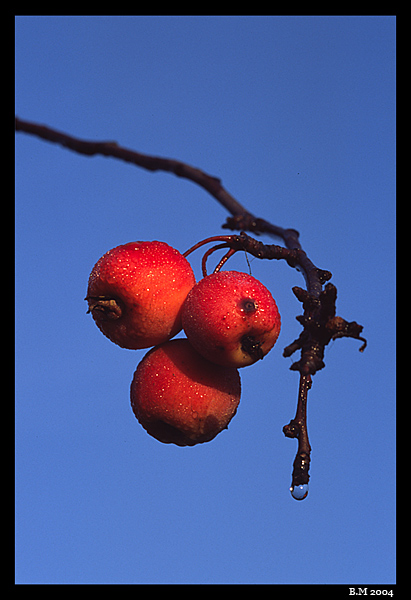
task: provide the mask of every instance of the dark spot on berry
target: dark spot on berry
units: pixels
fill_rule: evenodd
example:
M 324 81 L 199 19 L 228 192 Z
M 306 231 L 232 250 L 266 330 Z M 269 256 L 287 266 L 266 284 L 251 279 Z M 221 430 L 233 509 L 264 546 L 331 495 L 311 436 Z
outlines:
M 244 336 L 241 341 L 242 341 L 241 347 L 243 351 L 250 356 L 255 361 L 263 359 L 264 354 L 261 348 L 261 343 L 255 340 L 254 336 Z
M 257 303 L 253 299 L 249 298 L 244 298 L 239 302 L 240 309 L 246 313 L 253 313 L 257 311 L 258 307 Z

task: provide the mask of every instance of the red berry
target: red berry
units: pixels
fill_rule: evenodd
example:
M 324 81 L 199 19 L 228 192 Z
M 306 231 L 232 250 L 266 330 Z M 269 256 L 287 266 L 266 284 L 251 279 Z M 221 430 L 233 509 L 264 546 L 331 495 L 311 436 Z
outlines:
M 219 366 L 209 362 L 196 352 L 186 339 L 174 339 L 154 348 L 147 353 L 136 369 L 131 386 L 131 405 L 137 419 L 150 435 L 164 443 L 173 443 L 179 446 L 190 446 L 212 440 L 218 433 L 225 429 L 236 412 L 240 400 L 241 386 L 239 373 L 236 368 Z
M 281 322 L 277 306 L 269 290 L 259 281 L 246 273 L 231 271 L 220 271 L 203 278 L 190 291 L 184 304 L 182 317 L 183 327 L 188 339 L 197 351 L 209 360 L 222 365 L 242 367 L 252 364 L 266 355 L 275 343 L 280 332 Z
M 171 338 L 181 330 L 181 313 L 183 303 L 188 293 L 195 283 L 195 278 L 189 262 L 180 252 L 163 242 L 155 241 L 137 241 L 118 246 L 104 254 L 95 265 L 90 275 L 86 300 L 88 301 L 90 311 L 98 327 L 109 339 L 123 348 L 134 349 L 146 348 L 163 342 Z

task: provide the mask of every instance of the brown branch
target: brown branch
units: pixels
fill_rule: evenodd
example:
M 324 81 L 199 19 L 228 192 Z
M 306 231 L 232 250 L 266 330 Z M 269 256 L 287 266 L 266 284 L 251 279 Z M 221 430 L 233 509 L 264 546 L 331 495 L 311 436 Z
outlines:
M 296 417 L 283 428 L 285 436 L 298 438 L 298 448 L 293 470 L 292 487 L 308 483 L 311 447 L 308 439 L 306 410 L 308 392 L 312 383 L 311 376 L 325 366 L 323 362 L 325 347 L 330 341 L 342 337 L 350 337 L 363 341 L 360 351 L 365 350 L 366 342 L 360 335 L 363 327 L 354 322 L 348 322 L 337 316 L 335 307 L 337 292 L 335 286 L 329 283 L 323 290 L 323 285 L 332 278 L 331 273 L 315 266 L 301 247 L 298 231 L 277 226 L 252 215 L 223 187 L 220 179 L 212 176 L 199 169 L 177 160 L 143 154 L 120 146 L 113 141 L 99 142 L 83 140 L 41 125 L 15 118 L 15 130 L 27 133 L 87 156 L 99 155 L 119 159 L 151 171 L 166 171 L 191 181 L 204 189 L 220 203 L 231 215 L 222 228 L 241 231 L 240 235 L 216 236 L 199 243 L 185 253 L 186 255 L 207 242 L 220 241 L 218 245 L 207 252 L 203 258 L 203 271 L 208 256 L 216 249 L 229 248 L 228 252 L 220 261 L 218 268 L 236 251 L 243 250 L 259 258 L 270 259 L 284 259 L 292 267 L 301 271 L 306 281 L 307 290 L 295 286 L 292 291 L 303 305 L 304 313 L 296 318 L 304 328 L 300 336 L 284 349 L 283 356 L 291 356 L 296 350 L 301 350 L 301 358 L 289 368 L 300 372 L 300 381 Z M 247 235 L 245 230 L 258 235 L 262 233 L 281 238 L 286 246 L 264 244 Z
M 219 178 L 211 176 L 199 169 L 177 160 L 143 154 L 120 146 L 114 141 L 99 142 L 83 140 L 55 130 L 43 125 L 25 121 L 15 117 L 15 130 L 37 136 L 44 140 L 57 144 L 81 154 L 89 156 L 100 155 L 119 159 L 151 171 L 164 171 L 173 173 L 179 177 L 187 179 L 200 186 L 213 196 L 229 212 L 233 215 L 249 215 L 245 208 L 224 189 Z

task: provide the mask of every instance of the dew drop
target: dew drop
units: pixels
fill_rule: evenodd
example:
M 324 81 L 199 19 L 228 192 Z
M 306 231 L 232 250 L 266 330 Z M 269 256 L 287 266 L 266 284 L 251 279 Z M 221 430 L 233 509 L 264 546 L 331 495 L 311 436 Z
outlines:
M 293 498 L 300 501 L 305 499 L 307 497 L 309 489 L 307 484 L 301 484 L 303 485 L 293 486 L 290 489 L 291 494 Z

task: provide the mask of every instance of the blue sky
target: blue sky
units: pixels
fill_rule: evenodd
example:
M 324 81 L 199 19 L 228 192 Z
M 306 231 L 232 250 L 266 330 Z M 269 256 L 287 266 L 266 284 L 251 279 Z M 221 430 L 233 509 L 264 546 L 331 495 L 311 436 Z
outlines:
M 16 138 L 16 583 L 258 583 L 393 584 L 395 576 L 395 17 L 16 17 L 16 115 L 86 139 L 111 140 L 140 152 L 179 159 L 222 178 L 224 186 L 251 212 L 278 225 L 300 230 L 302 246 L 317 266 L 331 271 L 338 291 L 337 314 L 363 325 L 369 347 L 360 355 L 357 340 L 340 339 L 326 347 L 326 368 L 315 375 L 308 405 L 312 459 L 309 497 L 298 503 L 288 493 L 297 441 L 285 438 L 281 429 L 295 414 L 299 375 L 289 370 L 293 358 L 283 359 L 281 350 L 299 335 L 301 307 L 290 288 L 305 284 L 300 274 L 281 262 L 250 259 L 251 272 L 272 291 L 282 316 L 282 330 L 276 346 L 262 362 L 241 370 L 243 392 L 239 410 L 228 429 L 211 442 L 188 449 L 161 444 L 145 433 L 132 414 L 128 392 L 133 372 L 146 351 L 125 351 L 105 339 L 86 312 L 87 279 L 94 264 L 109 248 L 131 241 L 159 239 L 183 252 L 199 240 L 219 234 L 227 213 L 212 197 L 192 183 L 166 173 L 152 173 L 112 159 L 82 156 L 23 133 Z M 245 255 L 235 255 L 226 268 L 249 272 Z M 189 258 L 198 279 L 201 275 L 201 251 Z

